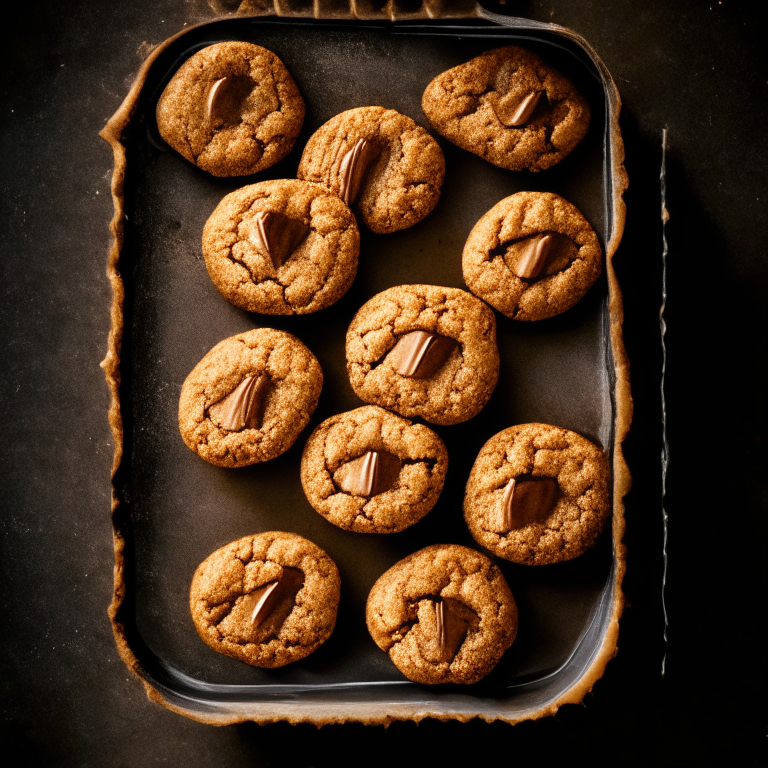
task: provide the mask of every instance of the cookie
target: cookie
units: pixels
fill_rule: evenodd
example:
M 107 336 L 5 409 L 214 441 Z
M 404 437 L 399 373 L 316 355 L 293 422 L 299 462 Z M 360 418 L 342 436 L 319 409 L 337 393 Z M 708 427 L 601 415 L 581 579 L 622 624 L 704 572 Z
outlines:
M 445 173 L 445 163 L 442 151 L 436 141 L 410 118 L 395 111 L 379 107 L 361 107 L 338 114 L 322 126 L 311 136 L 304 150 L 297 172 L 298 178 L 319 183 L 331 190 L 357 211 L 365 225 L 377 233 L 390 233 L 413 226 L 430 213 L 438 202 Z
M 316 428 L 305 445 L 301 465 L 301 482 L 310 504 L 331 523 L 346 530 L 367 533 L 391 533 L 401 531 L 421 519 L 435 504 L 442 490 L 448 463 L 447 451 L 441 439 L 428 427 L 415 424 L 376 406 L 366 406 L 329 418 Z
M 282 532 L 267 532 L 241 538 L 215 551 L 195 571 L 190 590 L 190 608 L 195 628 L 204 642 L 216 651 L 257 667 L 273 668 L 283 666 L 308 656 L 327 640 L 334 628 L 340 595 L 340 577 L 337 567 L 328 555 L 315 544 L 295 534 Z
M 182 438 L 188 447 L 209 463 L 223 467 L 241 467 L 275 458 L 291 447 L 315 410 L 322 386 L 323 376 L 317 359 L 304 344 L 291 334 L 267 328 L 253 330 L 225 339 L 210 350 L 191 372 L 183 384 L 179 404 L 179 427 Z
M 205 261 L 210 277 L 223 296 L 236 306 L 251 312 L 280 315 L 312 313 L 331 305 L 349 289 L 356 275 L 360 240 L 355 218 L 347 206 L 335 195 L 316 184 L 294 180 L 273 180 L 247 186 L 228 194 L 218 205 L 204 227 L 202 244 Z
M 443 425 L 460 423 L 476 415 L 489 399 L 498 379 L 499 363 L 494 313 L 481 301 L 459 289 L 426 285 L 404 285 L 391 288 L 373 297 L 357 312 L 347 332 L 346 345 L 347 368 L 353 390 L 363 401 L 379 405 L 407 417 L 419 416 L 430 422 Z
M 292 148 L 303 123 L 305 106 L 296 84 L 279 58 L 269 50 L 247 42 L 231 41 L 208 46 L 190 57 L 178 70 L 164 89 L 156 108 L 157 127 L 163 139 L 191 163 L 215 176 L 226 177 L 252 174 L 270 167 L 283 158 Z
M 562 160 L 579 143 L 586 133 L 590 122 L 590 109 L 587 101 L 578 91 L 572 82 L 531 52 L 513 45 L 489 51 L 439 75 L 428 85 L 423 95 L 422 108 L 433 127 L 448 140 L 498 166 L 515 171 L 525 170 L 538 171 L 549 168 Z
M 502 200 L 480 219 L 471 232 L 464 248 L 462 260 L 464 280 L 473 293 L 507 316 L 516 320 L 540 320 L 560 314 L 576 304 L 600 275 L 602 267 L 602 251 L 594 230 L 575 206 L 553 193 L 521 192 Z
M 471 549 L 456 545 L 434 545 L 419 551 L 396 564 L 379 578 L 369 594 L 366 610 L 367 625 L 372 638 L 406 677 L 418 683 L 475 683 L 490 672 L 513 641 L 517 631 L 517 606 L 501 571 L 485 556 Z
M 609 466 L 607 456 L 597 445 L 574 432 L 554 426 L 534 423 L 510 427 L 492 437 L 482 448 L 470 473 L 464 499 L 464 516 L 470 531 L 477 542 L 498 556 L 519 564 L 537 565 L 561 562 L 577 557 L 594 545 L 610 513 Z

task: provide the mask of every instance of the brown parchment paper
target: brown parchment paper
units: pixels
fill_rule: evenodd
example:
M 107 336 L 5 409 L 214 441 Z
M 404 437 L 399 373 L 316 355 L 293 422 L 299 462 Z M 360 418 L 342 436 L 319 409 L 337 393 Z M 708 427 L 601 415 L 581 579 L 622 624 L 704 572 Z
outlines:
M 597 54 L 582 37 L 563 27 L 489 13 L 478 6 L 445 0 L 426 0 L 418 11 L 401 12 L 395 0 L 383 4 L 367 0 L 245 0 L 240 3 L 211 0 L 211 6 L 221 14 L 300 16 L 320 18 L 398 19 L 402 18 L 479 17 L 506 27 L 554 32 L 573 41 L 585 51 L 599 71 L 606 95 L 610 158 L 612 235 L 605 248 L 609 307 L 609 333 L 613 364 L 614 426 L 613 468 L 613 590 L 608 628 L 586 672 L 568 690 L 546 706 L 516 715 L 471 706 L 471 697 L 457 697 L 460 703 L 447 707 L 426 695 L 424 703 L 320 701 L 308 696 L 305 701 L 275 702 L 236 702 L 221 706 L 202 707 L 153 682 L 132 648 L 124 625 L 119 619 L 119 611 L 126 598 L 126 540 L 118 526 L 113 526 L 114 552 L 114 595 L 108 611 L 120 657 L 144 685 L 149 697 L 165 707 L 197 721 L 217 725 L 251 721 L 262 723 L 281 721 L 325 724 L 351 721 L 384 725 L 394 720 L 451 719 L 466 721 L 477 717 L 487 721 L 500 720 L 513 723 L 554 714 L 562 704 L 579 703 L 605 671 L 607 663 L 617 652 L 618 626 L 624 603 L 621 585 L 625 571 L 625 524 L 623 499 L 630 487 L 630 475 L 621 449 L 630 427 L 632 411 L 628 361 L 622 337 L 623 313 L 622 299 L 612 262 L 623 232 L 626 210 L 622 196 L 628 184 L 623 162 L 624 152 L 618 121 L 621 103 L 614 81 Z M 118 266 L 124 246 L 126 151 L 122 137 L 135 113 L 141 91 L 153 62 L 173 41 L 197 27 L 189 27 L 156 47 L 142 66 L 126 98 L 100 134 L 113 148 L 114 164 L 111 186 L 115 214 L 109 226 L 114 238 L 108 257 L 107 272 L 113 292 L 107 354 L 101 364 L 110 392 L 109 421 L 114 440 L 111 507 L 113 519 L 120 503 L 114 480 L 123 460 L 124 438 L 120 396 L 120 357 L 124 323 L 125 288 Z

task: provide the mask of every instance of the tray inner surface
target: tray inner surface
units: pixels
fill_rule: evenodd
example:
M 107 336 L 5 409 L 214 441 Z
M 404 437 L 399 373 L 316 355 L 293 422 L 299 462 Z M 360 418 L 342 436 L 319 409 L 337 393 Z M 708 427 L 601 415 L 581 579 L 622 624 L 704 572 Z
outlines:
M 476 686 L 436 690 L 408 683 L 368 636 L 364 615 L 366 596 L 377 577 L 401 558 L 425 546 L 448 541 L 477 548 L 461 516 L 464 484 L 479 449 L 495 432 L 514 424 L 540 420 L 580 432 L 611 450 L 612 422 L 610 352 L 606 330 L 607 288 L 604 275 L 575 308 L 546 322 L 516 323 L 497 313 L 501 369 L 499 384 L 482 414 L 462 425 L 435 428 L 449 448 L 449 474 L 439 503 L 421 522 L 397 535 L 362 535 L 336 529 L 313 510 L 303 495 L 298 474 L 301 451 L 309 432 L 328 416 L 363 405 L 353 394 L 345 372 L 344 337 L 354 313 L 370 296 L 393 285 L 422 282 L 463 288 L 460 251 L 473 225 L 499 199 L 522 190 L 554 191 L 575 204 L 592 224 L 604 245 L 611 231 L 606 213 L 605 106 L 602 88 L 591 65 L 577 46 L 550 33 L 467 26 L 367 26 L 235 19 L 193 30 L 167 49 L 153 66 L 127 140 L 127 237 L 122 266 L 127 291 L 122 393 L 128 456 L 120 493 L 130 514 L 128 578 L 135 595 L 122 610 L 132 648 L 155 678 L 171 688 L 195 690 L 203 700 L 258 698 L 263 694 L 308 690 L 321 694 L 346 684 L 368 684 L 373 696 L 394 688 L 410 697 L 469 694 L 490 699 L 519 695 L 570 660 L 581 638 L 581 669 L 599 643 L 605 618 L 597 606 L 610 597 L 612 560 L 610 525 L 592 551 L 569 563 L 533 568 L 497 560 L 519 605 L 520 627 L 516 641 L 493 672 Z M 436 210 L 417 226 L 394 235 L 375 236 L 363 227 L 359 271 L 352 289 L 335 306 L 314 315 L 292 318 L 251 315 L 228 304 L 209 280 L 200 250 L 203 224 L 223 196 L 245 184 L 272 178 L 294 178 L 302 149 L 310 134 L 336 113 L 358 106 L 381 105 L 407 114 L 434 134 L 420 109 L 422 91 L 435 75 L 487 49 L 516 43 L 536 51 L 578 83 L 592 105 L 592 123 L 585 141 L 559 165 L 540 174 L 514 173 L 493 166 L 437 137 L 446 155 L 447 175 Z M 211 651 L 196 635 L 188 608 L 189 587 L 195 567 L 215 549 L 239 537 L 266 530 L 286 530 L 305 536 L 327 551 L 340 568 L 343 585 L 337 627 L 326 644 L 305 660 L 277 670 L 257 669 Z M 287 159 L 256 177 L 215 180 L 163 146 L 154 126 L 154 104 L 165 82 L 184 59 L 204 45 L 227 39 L 244 39 L 274 50 L 293 74 L 308 107 L 302 134 Z M 238 471 L 209 466 L 185 447 L 177 429 L 178 396 L 185 377 L 208 350 L 225 337 L 260 326 L 279 328 L 297 335 L 319 358 L 325 377 L 320 403 L 309 425 L 289 451 L 278 459 Z

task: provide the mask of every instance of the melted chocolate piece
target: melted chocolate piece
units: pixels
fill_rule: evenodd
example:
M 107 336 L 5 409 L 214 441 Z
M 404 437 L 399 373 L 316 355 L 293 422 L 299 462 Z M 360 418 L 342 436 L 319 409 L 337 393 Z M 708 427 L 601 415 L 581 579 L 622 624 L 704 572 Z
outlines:
M 493 104 L 494 111 L 501 122 L 508 127 L 519 127 L 524 125 L 530 120 L 539 102 L 543 92 L 533 91 L 521 98 L 513 93 L 507 93 L 499 97 Z
M 522 528 L 532 523 L 545 521 L 554 507 L 557 500 L 559 488 L 556 480 L 549 478 L 540 478 L 520 479 L 512 478 L 505 488 L 501 503 L 503 523 L 503 527 L 505 532 Z
M 338 166 L 337 175 L 340 184 L 338 193 L 342 200 L 349 206 L 354 202 L 359 192 L 366 174 L 379 153 L 380 148 L 374 141 L 361 139 L 342 157 Z
M 296 596 L 304 584 L 304 574 L 300 569 L 283 566 L 281 576 L 277 579 L 267 583 L 245 596 L 243 603 L 249 619 L 255 629 L 264 629 L 269 634 L 276 634 L 294 607 Z
M 215 425 L 223 429 L 231 431 L 239 431 L 245 428 L 256 429 L 261 426 L 261 416 L 269 380 L 267 376 L 263 374 L 247 376 L 235 389 L 222 399 L 208 408 L 208 416 Z
M 538 276 L 544 266 L 548 256 L 552 239 L 550 235 L 538 235 L 525 241 L 525 247 L 516 262 L 516 272 L 520 278 L 534 278 Z
M 436 631 L 439 649 L 439 660 L 449 662 L 454 659 L 465 639 L 470 626 L 477 622 L 477 615 L 474 611 L 458 600 L 451 598 L 438 598 L 435 603 L 436 619 Z
M 379 494 L 387 490 L 394 484 L 398 477 L 402 466 L 401 460 L 393 454 L 383 451 L 368 451 L 363 455 L 342 465 L 333 475 L 333 479 L 337 486 L 347 493 L 358 496 L 371 497 Z
M 291 218 L 282 213 L 270 211 L 261 211 L 254 216 L 248 239 L 261 254 L 270 260 L 274 268 L 278 269 L 290 256 L 310 231 L 310 227 L 302 220 Z
M 243 76 L 227 76 L 216 81 L 210 89 L 206 105 L 206 119 L 214 127 L 230 126 L 240 123 L 241 119 L 243 103 L 254 89 L 255 84 L 250 78 Z
M 424 331 L 418 330 L 401 335 L 396 344 L 387 356 L 392 363 L 394 370 L 400 375 L 411 378 L 422 379 L 431 377 L 444 365 L 458 344 L 454 339 Z
M 578 254 L 578 246 L 568 236 L 555 232 L 546 232 L 537 234 L 514 242 L 507 246 L 504 255 L 505 262 L 512 272 L 524 279 L 534 279 L 542 275 L 551 275 L 567 267 Z

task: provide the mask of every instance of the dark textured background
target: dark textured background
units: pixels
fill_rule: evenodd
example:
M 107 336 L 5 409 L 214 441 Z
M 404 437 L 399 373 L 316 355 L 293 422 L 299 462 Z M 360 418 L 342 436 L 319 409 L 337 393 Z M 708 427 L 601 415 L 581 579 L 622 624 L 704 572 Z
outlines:
M 112 766 L 328 766 L 341 764 L 460 763 L 479 759 L 549 766 L 576 759 L 595 765 L 765 765 L 764 643 L 757 619 L 766 611 L 758 568 L 765 551 L 765 331 L 768 147 L 766 135 L 768 69 L 761 29 L 751 15 L 756 5 L 721 2 L 534 2 L 487 6 L 571 27 L 590 41 L 615 77 L 623 99 L 622 122 L 630 181 L 627 228 L 615 262 L 626 300 L 625 338 L 632 366 L 635 419 L 626 450 L 635 481 L 627 506 L 629 561 L 624 588 L 630 603 L 622 621 L 618 655 L 582 706 L 565 706 L 553 719 L 521 724 L 396 723 L 388 728 L 356 726 L 202 726 L 152 704 L 117 656 L 105 611 L 113 588 L 108 476 L 113 448 L 106 420 L 108 394 L 98 363 L 104 356 L 111 296 L 104 269 L 109 242 L 111 151 L 96 135 L 124 98 L 147 49 L 187 25 L 212 16 L 204 0 L 142 0 L 122 4 L 82 1 L 29 3 L 6 28 L 0 100 L 2 118 L 0 370 L 2 389 L 0 560 L 2 727 L 4 753 L 20 752 L 13 765 Z M 658 322 L 661 286 L 660 145 L 664 126 L 669 129 L 669 204 L 668 399 L 671 458 L 667 503 L 670 516 L 668 609 L 670 624 L 666 679 L 662 679 L 660 416 L 660 352 Z

